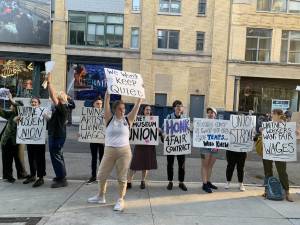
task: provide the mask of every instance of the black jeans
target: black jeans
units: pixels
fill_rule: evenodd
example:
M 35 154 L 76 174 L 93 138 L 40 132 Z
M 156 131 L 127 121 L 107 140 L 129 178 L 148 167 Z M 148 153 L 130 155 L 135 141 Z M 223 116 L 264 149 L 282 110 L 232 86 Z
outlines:
M 37 177 L 41 178 L 46 175 L 46 171 L 45 152 L 45 148 L 46 150 L 45 144 L 33 144 L 31 145 L 27 145 L 27 150 L 29 163 L 30 169 L 30 176 L 34 177 L 35 176 L 37 175 Z
M 178 169 L 178 178 L 179 182 L 183 182 L 184 181 L 185 173 L 185 155 L 177 155 Z M 175 157 L 174 155 L 167 155 L 167 167 L 168 181 L 173 181 L 174 171 L 173 173 L 174 167 L 173 169 Z
M 90 143 L 90 147 L 92 158 L 91 163 L 92 177 L 96 177 L 98 162 L 97 164 L 98 158 L 98 154 L 99 156 L 99 164 L 100 164 L 103 157 L 104 151 L 104 144 L 94 143 Z
M 247 153 L 245 152 L 240 152 L 226 151 L 227 164 L 226 175 L 227 181 L 231 181 L 236 164 L 237 166 L 237 170 L 238 180 L 241 184 L 243 181 L 244 175 L 244 171 L 245 161 L 247 157 Z
M 49 136 L 48 140 L 49 142 L 49 149 L 52 165 L 57 179 L 60 180 L 64 179 L 66 176 L 66 171 L 64 158 L 62 150 L 63 146 L 65 142 L 65 138 L 56 138 Z
M 19 147 L 17 144 L 15 145 L 12 144 L 10 140 L 8 140 L 8 141 L 6 144 L 1 146 L 2 148 L 2 155 L 3 175 L 3 179 L 8 179 L 13 177 L 13 170 L 12 165 L 13 167 L 13 161 L 15 161 L 15 165 L 17 172 L 17 176 L 20 177 L 24 175 L 25 174 L 25 170 L 24 172 L 23 167 L 19 157 Z

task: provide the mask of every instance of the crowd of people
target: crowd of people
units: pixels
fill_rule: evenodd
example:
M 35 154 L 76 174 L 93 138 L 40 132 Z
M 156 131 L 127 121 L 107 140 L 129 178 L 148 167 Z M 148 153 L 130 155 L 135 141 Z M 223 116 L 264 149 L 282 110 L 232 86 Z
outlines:
M 105 195 L 107 187 L 107 179 L 115 166 L 119 188 L 118 192 L 119 197 L 114 207 L 115 211 L 122 211 L 125 206 L 124 198 L 128 189 L 132 188 L 132 180 L 135 173 L 141 170 L 142 176 L 140 184 L 140 189 L 145 189 L 148 171 L 157 169 L 156 146 L 146 145 L 136 145 L 132 153 L 129 139 L 131 127 L 137 116 L 139 111 L 145 116 L 153 115 L 151 105 L 145 105 L 141 107 L 142 99 L 138 98 L 132 110 L 126 114 L 125 109 L 125 103 L 121 100 L 115 101 L 111 109 L 110 100 L 110 95 L 106 92 L 104 100 L 98 96 L 93 102 L 93 107 L 103 111 L 106 123 L 105 144 L 90 143 L 91 159 L 91 176 L 86 184 L 91 184 L 99 180 L 99 189 L 96 195 L 88 199 L 88 203 L 97 203 L 102 204 L 106 203 Z M 33 145 L 27 145 L 27 149 L 30 174 L 26 172 L 20 146 L 16 142 L 18 115 L 17 107 L 24 104 L 19 101 L 14 101 L 10 93 L 9 98 L 11 105 L 10 110 L 0 109 L 0 116 L 8 120 L 0 136 L 2 152 L 3 179 L 11 183 L 15 182 L 12 166 L 14 160 L 18 179 L 24 179 L 23 184 L 33 183 L 32 187 L 38 187 L 44 184 L 43 178 L 46 174 L 45 152 L 46 148 L 45 144 Z M 64 92 L 57 92 L 54 88 L 51 81 L 51 73 L 47 78 L 47 85 L 52 104 L 51 113 L 47 112 L 43 115 L 47 121 L 48 133 L 48 147 L 55 176 L 50 188 L 60 188 L 68 185 L 66 168 L 63 153 L 63 148 L 66 138 L 66 128 L 68 121 L 68 112 L 75 106 Z M 211 180 L 214 165 L 219 156 L 220 148 L 201 148 L 201 164 L 202 188 L 204 192 L 211 193 L 218 188 Z M 227 162 L 226 175 L 227 182 L 224 188 L 229 189 L 235 167 L 237 167 L 237 172 L 240 191 L 245 191 L 244 181 L 244 170 L 247 153 L 226 151 Z M 175 157 L 177 159 L 179 187 L 182 191 L 189 191 L 184 182 L 185 178 L 185 154 L 181 155 L 167 155 L 167 190 L 173 190 L 174 168 Z M 280 181 L 285 191 L 287 201 L 292 201 L 289 192 L 289 186 L 288 175 L 286 171 L 286 162 L 275 162 Z M 186 118 L 182 101 L 176 100 L 172 104 L 174 111 L 165 118 L 167 119 L 175 119 Z M 272 161 L 262 159 L 265 177 L 273 176 Z M 272 122 L 284 122 L 284 111 L 275 109 L 271 114 Z M 208 107 L 206 111 L 208 119 L 216 120 L 218 112 L 214 107 Z M 30 102 L 32 107 L 40 107 L 40 98 L 33 97 Z M 159 131 L 163 140 L 165 136 L 162 127 Z

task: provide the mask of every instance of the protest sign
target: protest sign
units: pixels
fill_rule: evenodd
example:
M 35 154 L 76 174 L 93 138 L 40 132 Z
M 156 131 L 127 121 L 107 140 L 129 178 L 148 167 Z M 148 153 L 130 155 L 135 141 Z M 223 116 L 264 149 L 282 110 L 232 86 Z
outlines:
M 164 155 L 180 155 L 191 154 L 191 148 L 190 127 L 190 118 L 184 118 L 182 119 L 165 119 L 164 122 Z
M 46 73 L 46 74 L 51 73 L 53 71 L 55 64 L 55 62 L 53 61 L 48 61 L 45 63 Z
M 231 125 L 230 136 L 230 151 L 239 152 L 248 152 L 252 151 L 253 147 L 253 139 L 255 135 L 256 131 L 256 117 L 254 116 L 238 115 L 231 115 L 230 121 Z
M 17 138 L 16 140 L 17 144 L 45 144 L 46 126 L 46 122 L 43 116 L 44 113 L 46 113 L 46 109 L 42 107 L 34 108 L 35 107 L 30 107 L 18 106 L 18 112 L 19 120 L 17 126 Z
M 130 132 L 130 142 L 131 144 L 140 145 L 158 145 L 159 143 L 159 134 L 158 130 L 159 124 L 159 120 L 158 116 L 138 116 L 132 126 Z
M 300 112 L 293 112 L 291 119 L 291 122 L 296 122 L 296 127 L 297 131 L 298 131 L 296 135 L 297 135 L 297 139 L 300 139 Z
M 129 72 L 106 68 L 105 69 L 105 76 L 106 74 L 108 92 L 109 94 L 113 94 L 122 95 L 140 98 L 145 98 L 145 91 L 143 85 L 143 80 L 140 74 L 133 73 Z
M 287 122 L 289 123 L 282 122 L 276 123 L 278 122 L 263 122 L 263 130 L 262 134 L 263 140 L 263 159 L 277 161 L 297 161 L 296 137 L 296 122 Z
M 80 119 L 79 132 L 79 137 L 78 141 L 80 142 L 97 143 L 105 143 L 105 128 L 104 115 L 103 110 L 91 107 L 82 107 Z
M 229 150 L 230 138 L 230 122 L 229 120 L 225 120 L 205 119 L 195 118 L 193 128 L 194 126 L 193 133 L 193 146 L 195 147 L 206 148 L 215 148 Z
M 7 100 L 9 99 L 8 96 L 10 92 L 9 89 L 5 88 L 0 88 L 0 99 Z

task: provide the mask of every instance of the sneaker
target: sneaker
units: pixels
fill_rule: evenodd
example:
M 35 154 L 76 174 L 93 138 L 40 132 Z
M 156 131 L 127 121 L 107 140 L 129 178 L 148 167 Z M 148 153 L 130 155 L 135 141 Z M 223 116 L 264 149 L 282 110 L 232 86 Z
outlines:
M 9 177 L 5 180 L 9 183 L 13 183 L 17 180 L 16 179 L 12 177 Z
M 141 181 L 140 188 L 141 189 L 145 189 L 146 185 L 145 187 L 145 181 Z
M 206 183 L 207 184 L 203 183 L 202 190 L 206 192 L 207 193 L 212 193 L 212 191 L 208 184 Z
M 240 189 L 239 187 L 240 191 L 244 192 L 246 190 L 243 183 L 240 183 Z
M 173 188 L 173 182 L 170 181 L 167 186 L 168 191 L 169 190 L 172 190 Z
M 86 185 L 89 185 L 96 182 L 96 177 L 91 177 L 86 183 Z
M 38 187 L 44 184 L 44 179 L 43 178 L 39 178 L 39 179 L 35 181 L 35 183 L 31 186 L 34 187 Z
M 88 198 L 87 202 L 88 200 L 88 203 L 90 203 L 105 204 L 106 202 L 105 196 L 101 197 L 98 195 Z
M 63 180 L 54 181 L 56 182 L 52 183 L 51 188 L 59 188 L 68 186 L 68 183 L 66 179 L 61 179 Z
M 30 178 L 30 175 L 27 175 L 26 173 L 24 174 L 18 175 L 17 178 L 19 180 L 26 179 Z
M 218 187 L 212 184 L 212 183 L 208 181 L 207 184 L 211 189 L 217 190 L 218 188 Z
M 184 191 L 187 191 L 187 189 L 186 185 L 182 182 L 180 183 L 179 184 L 179 188 Z
M 126 188 L 129 189 L 133 188 L 132 187 L 132 183 L 127 183 L 127 184 Z
M 125 203 L 123 199 L 119 199 L 115 205 L 114 207 L 114 211 L 123 211 L 124 209 L 124 207 Z
M 228 182 L 226 183 L 224 188 L 227 189 L 231 188 L 230 187 L 230 182 Z
M 23 184 L 28 184 L 34 182 L 35 182 L 36 179 L 35 176 L 32 176 L 28 177 L 24 182 L 23 180 Z

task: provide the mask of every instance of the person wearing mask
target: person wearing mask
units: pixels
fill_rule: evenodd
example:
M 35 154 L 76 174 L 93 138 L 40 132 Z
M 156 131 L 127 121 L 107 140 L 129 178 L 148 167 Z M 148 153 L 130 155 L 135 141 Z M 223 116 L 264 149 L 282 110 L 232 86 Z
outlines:
M 62 149 L 64 145 L 66 137 L 66 126 L 68 113 L 67 100 L 67 96 L 63 91 L 56 93 L 56 92 L 51 82 L 51 75 L 49 72 L 47 79 L 47 85 L 50 97 L 53 103 L 52 110 L 52 114 L 51 118 L 48 118 L 48 135 L 49 149 L 52 165 L 56 176 L 53 181 L 51 188 L 57 188 L 64 187 L 68 185 L 66 177 L 66 171 L 64 158 Z
M 7 120 L 7 122 L 1 133 L 1 139 L 0 139 L 2 151 L 2 157 L 3 175 L 3 179 L 10 183 L 14 183 L 15 179 L 13 176 L 13 161 L 15 162 L 15 166 L 17 171 L 17 178 L 22 179 L 27 178 L 27 174 L 23 166 L 19 156 L 19 146 L 16 142 L 17 128 L 17 119 L 18 113 L 17 106 L 23 106 L 23 103 L 20 101 L 14 101 L 10 92 L 8 96 L 11 104 L 9 111 L 2 108 L 0 108 L 0 117 L 1 117 Z
M 153 170 L 157 169 L 156 148 L 154 145 L 136 145 L 134 149 L 133 155 L 130 168 L 129 175 L 128 173 L 127 189 L 130 189 L 132 186 L 132 181 L 133 177 L 137 170 L 138 171 L 142 171 L 142 177 L 141 181 L 140 186 L 141 189 L 145 189 L 145 180 L 149 170 Z M 146 104 L 143 108 L 142 115 L 145 116 L 150 116 L 152 115 L 151 110 L 151 106 Z
M 105 95 L 104 106 L 104 116 L 106 123 L 106 129 L 105 146 L 104 155 L 100 165 L 98 173 L 99 185 L 99 193 L 95 196 L 88 199 L 88 203 L 94 203 L 105 204 L 106 202 L 105 196 L 107 184 L 107 179 L 111 172 L 114 167 L 116 167 L 117 174 L 119 185 L 119 198 L 117 202 L 114 207 L 114 211 L 122 211 L 125 206 L 124 198 L 126 193 L 127 179 L 127 174 L 129 167 L 131 159 L 131 151 L 129 141 L 130 131 L 130 127 L 133 123 L 137 115 L 142 99 L 138 99 L 130 113 L 126 117 L 125 112 L 125 103 L 121 100 L 115 101 L 113 105 L 113 110 L 114 114 L 112 114 L 110 107 L 110 96 L 107 91 Z
M 28 158 L 30 169 L 30 176 L 22 183 L 24 184 L 28 184 L 34 182 L 32 186 L 33 187 L 38 187 L 44 184 L 44 180 L 43 178 L 46 174 L 46 162 L 45 157 L 46 145 L 44 144 L 28 144 L 27 146 L 27 150 Z M 30 102 L 32 107 L 36 109 L 34 110 L 39 110 L 39 109 L 41 102 L 39 98 L 37 97 L 32 97 Z M 37 175 L 38 179 L 36 181 L 36 177 Z
M 201 165 L 201 172 L 203 184 L 202 186 L 202 190 L 208 193 L 212 193 L 212 189 L 218 190 L 218 187 L 212 184 L 210 180 L 211 180 L 212 170 L 216 160 L 217 154 L 218 156 L 219 149 L 215 148 L 202 148 L 200 149 L 202 162 Z M 207 113 L 207 118 L 210 119 L 216 119 L 217 115 L 217 111 L 216 109 L 212 107 L 208 107 L 206 111 Z
M 99 158 L 99 164 L 100 164 L 103 157 L 104 151 L 104 144 L 98 143 L 90 143 L 91 157 L 92 155 L 91 166 L 91 176 L 89 180 L 88 179 L 87 184 L 91 184 L 95 182 L 96 180 L 96 174 L 98 166 L 98 156 Z M 102 108 L 103 102 L 101 97 L 100 96 L 93 100 L 93 107 L 97 109 L 102 110 Z
M 167 189 L 172 191 L 173 187 L 174 168 L 174 163 L 175 157 L 177 158 L 178 166 L 178 172 L 179 188 L 184 191 L 187 191 L 187 187 L 184 183 L 185 173 L 185 155 L 167 155 L 167 170 L 168 178 L 169 184 L 168 182 Z M 183 105 L 181 101 L 179 100 L 175 100 L 172 105 L 174 112 L 168 115 L 167 115 L 166 119 L 177 119 L 186 118 L 183 111 Z

